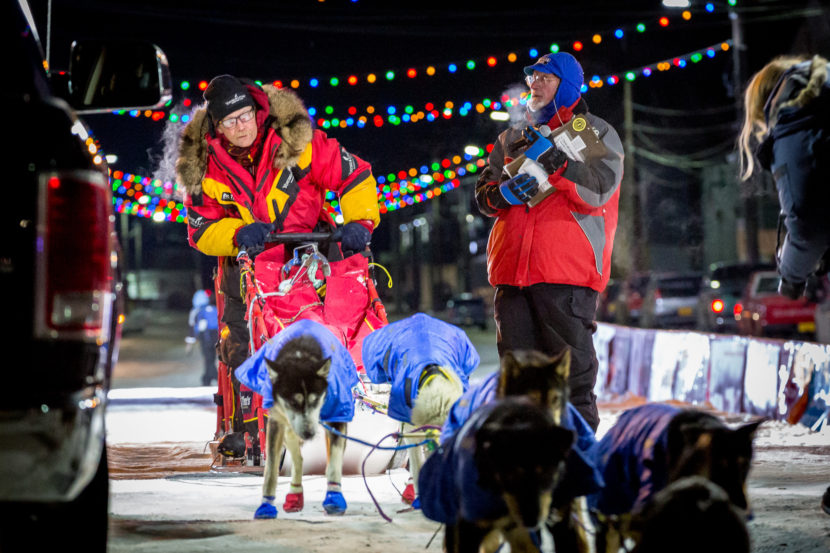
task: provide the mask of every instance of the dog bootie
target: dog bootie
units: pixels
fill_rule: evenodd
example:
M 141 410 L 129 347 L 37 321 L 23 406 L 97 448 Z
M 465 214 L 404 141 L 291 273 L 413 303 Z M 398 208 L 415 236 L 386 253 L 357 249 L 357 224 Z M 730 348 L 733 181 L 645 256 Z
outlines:
M 302 492 L 297 493 L 287 493 L 283 508 L 285 512 L 298 512 L 302 510 L 304 506 L 304 497 Z
M 257 509 L 254 516 L 255 519 L 273 519 L 277 518 L 277 514 L 278 512 L 276 506 L 267 502 L 263 502 Z
M 341 492 L 332 491 L 328 491 L 323 502 L 323 507 L 326 513 L 330 515 L 341 515 L 345 513 L 347 506 L 346 502 Z
M 411 504 L 415 501 L 416 497 L 415 495 L 414 486 L 412 483 L 408 483 L 405 488 L 402 495 L 402 500 L 404 503 Z
M 411 503 L 412 508 L 417 510 L 421 508 L 420 497 L 416 497 L 412 503 L 412 505 Z

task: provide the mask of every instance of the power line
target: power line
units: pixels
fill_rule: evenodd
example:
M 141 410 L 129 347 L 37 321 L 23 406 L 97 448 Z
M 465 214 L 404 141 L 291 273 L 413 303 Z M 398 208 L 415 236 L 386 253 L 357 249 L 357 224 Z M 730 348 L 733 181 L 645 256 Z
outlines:
M 632 107 L 637 111 L 664 116 L 680 116 L 687 117 L 691 116 L 696 117 L 702 115 L 711 115 L 735 112 L 735 108 L 734 104 L 718 107 L 704 109 L 686 110 L 663 108 L 632 103 Z

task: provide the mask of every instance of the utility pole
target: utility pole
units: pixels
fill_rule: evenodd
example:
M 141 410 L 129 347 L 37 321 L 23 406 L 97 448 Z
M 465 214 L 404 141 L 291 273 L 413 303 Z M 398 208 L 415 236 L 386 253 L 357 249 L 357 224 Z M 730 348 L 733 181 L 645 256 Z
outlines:
M 630 273 L 645 270 L 643 256 L 644 248 L 642 231 L 644 222 L 641 218 L 642 212 L 640 205 L 639 185 L 635 176 L 635 148 L 633 134 L 633 113 L 632 86 L 630 81 L 624 80 L 624 169 L 621 196 L 623 207 L 622 212 L 626 215 L 627 219 L 624 223 L 625 234 L 629 240 L 628 249 L 629 258 L 626 269 Z

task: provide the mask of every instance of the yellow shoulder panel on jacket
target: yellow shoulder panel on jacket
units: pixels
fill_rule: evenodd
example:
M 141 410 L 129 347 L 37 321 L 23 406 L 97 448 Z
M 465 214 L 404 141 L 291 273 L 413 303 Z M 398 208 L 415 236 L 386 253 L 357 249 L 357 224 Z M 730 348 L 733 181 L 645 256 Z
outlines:
M 374 177 L 370 175 L 364 180 L 352 188 L 340 198 L 341 209 L 343 216 L 345 222 L 360 220 L 372 220 L 376 229 L 380 222 L 377 192 L 377 186 Z

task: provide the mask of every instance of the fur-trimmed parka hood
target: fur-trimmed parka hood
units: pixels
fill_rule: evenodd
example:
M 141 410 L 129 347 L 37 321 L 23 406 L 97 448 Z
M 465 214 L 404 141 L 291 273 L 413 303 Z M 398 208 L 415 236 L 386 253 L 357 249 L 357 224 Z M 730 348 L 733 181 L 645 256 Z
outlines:
M 778 121 L 780 113 L 785 110 L 800 109 L 805 107 L 818 98 L 824 87 L 830 87 L 828 83 L 828 60 L 816 54 L 809 60 L 799 64 L 785 73 L 771 94 L 765 107 L 765 112 L 769 127 L 773 128 Z
M 274 160 L 274 167 L 279 170 L 296 164 L 300 156 L 312 139 L 313 133 L 312 123 L 303 102 L 293 91 L 268 85 L 258 86 L 250 83 L 248 87 L 259 109 L 263 109 L 268 105 L 270 125 L 281 139 L 277 155 Z M 195 111 L 191 120 L 186 126 L 181 136 L 176 164 L 176 173 L 179 184 L 183 185 L 188 194 L 198 194 L 207 168 L 207 134 L 214 135 L 214 130 L 204 105 Z

